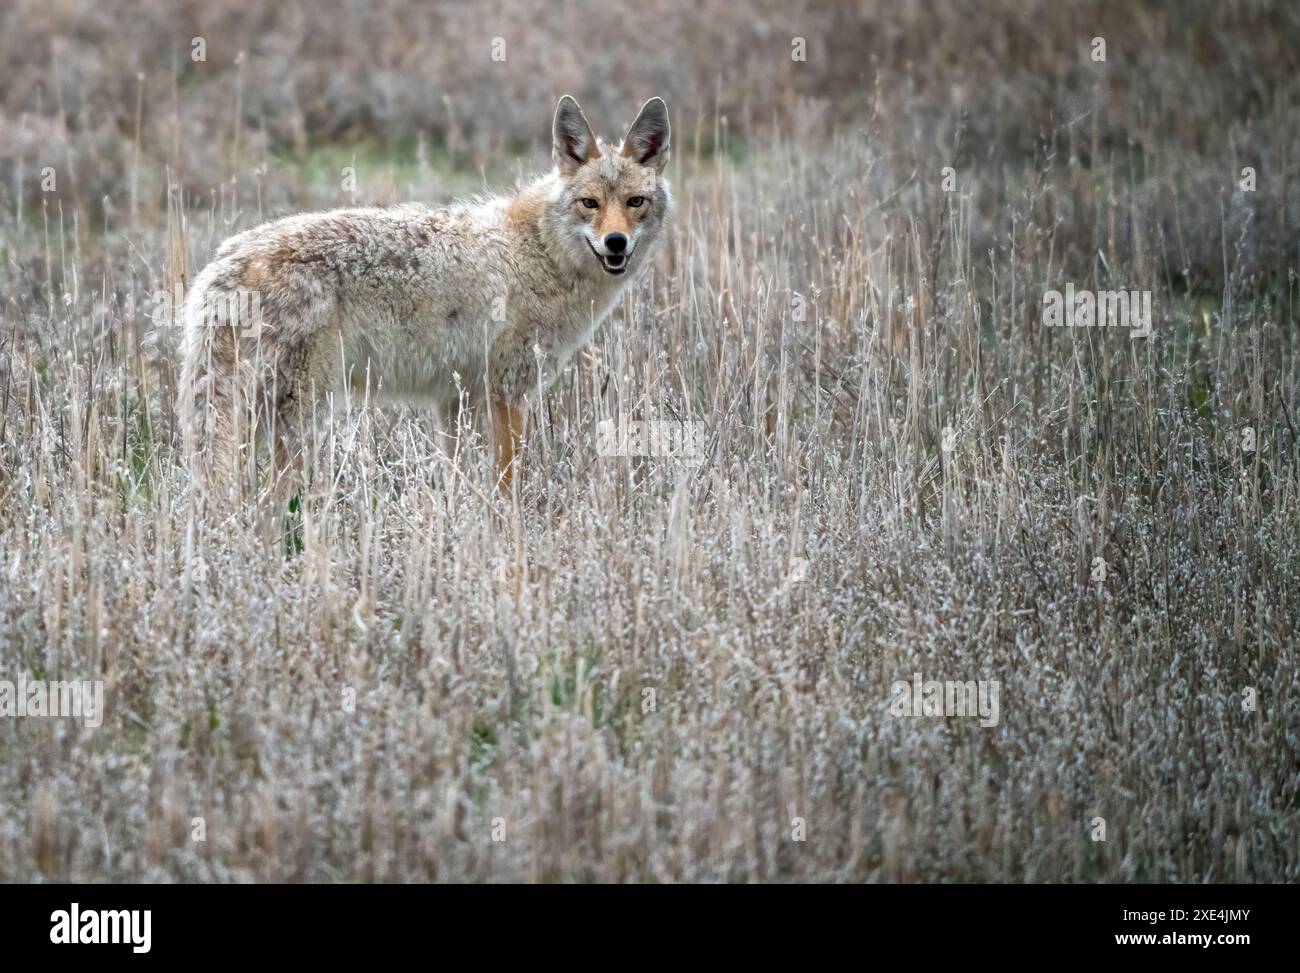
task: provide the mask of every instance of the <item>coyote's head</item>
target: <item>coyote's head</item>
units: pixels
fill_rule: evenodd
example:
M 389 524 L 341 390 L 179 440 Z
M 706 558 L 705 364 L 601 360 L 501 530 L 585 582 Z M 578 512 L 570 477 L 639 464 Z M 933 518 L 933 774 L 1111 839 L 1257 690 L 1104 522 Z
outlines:
M 619 146 L 611 147 L 595 136 L 578 103 L 568 94 L 560 99 L 553 123 L 553 153 L 558 175 L 558 190 L 552 201 L 554 226 L 559 230 L 559 241 L 575 264 L 600 269 L 611 276 L 623 275 L 659 234 L 673 201 L 662 173 L 668 160 L 670 127 L 666 105 L 658 96 L 645 103 Z

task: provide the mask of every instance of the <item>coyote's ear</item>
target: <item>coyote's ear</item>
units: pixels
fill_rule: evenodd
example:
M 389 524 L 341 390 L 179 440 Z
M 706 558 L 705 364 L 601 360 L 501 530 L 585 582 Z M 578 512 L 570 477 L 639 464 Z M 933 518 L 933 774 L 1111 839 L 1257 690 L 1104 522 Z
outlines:
M 599 156 L 596 138 L 579 105 L 570 95 L 564 95 L 559 101 L 553 124 L 553 159 L 562 172 L 569 174 L 585 163 Z
M 644 104 L 635 120 L 629 128 L 622 145 L 622 154 L 645 166 L 652 166 L 661 171 L 667 162 L 670 137 L 670 128 L 667 107 L 662 98 L 653 97 Z

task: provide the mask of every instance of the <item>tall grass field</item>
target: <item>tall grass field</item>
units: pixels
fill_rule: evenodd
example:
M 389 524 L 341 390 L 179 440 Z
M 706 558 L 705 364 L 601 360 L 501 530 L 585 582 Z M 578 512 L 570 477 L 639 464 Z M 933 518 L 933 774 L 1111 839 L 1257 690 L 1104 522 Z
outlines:
M 0 616 L 0 880 L 7 882 L 1057 882 L 1300 882 L 1300 5 L 1246 0 L 934 0 L 495 3 L 9 0 L 0 11 Z M 672 114 L 675 223 L 652 264 L 543 399 L 514 498 L 502 499 L 484 425 L 338 394 L 315 425 L 309 475 L 289 501 L 269 488 L 228 510 L 201 502 L 180 445 L 176 300 L 229 235 L 287 213 L 500 193 L 550 165 L 550 117 L 561 94 L 575 94 L 597 130 L 618 137 L 646 97 L 663 95 Z M 101 709 L 80 719 L 17 713 L 20 688 L 69 681 L 101 684 Z M 1127 321 L 1078 320 L 1078 293 L 1131 295 Z M 646 429 L 682 429 L 691 449 L 659 449 Z

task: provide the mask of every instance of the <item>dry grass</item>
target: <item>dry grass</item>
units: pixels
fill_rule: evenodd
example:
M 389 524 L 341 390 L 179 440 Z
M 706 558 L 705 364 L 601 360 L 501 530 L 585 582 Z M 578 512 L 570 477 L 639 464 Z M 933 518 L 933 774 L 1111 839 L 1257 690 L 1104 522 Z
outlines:
M 610 13 L 571 3 L 514 39 L 539 4 L 517 0 L 481 17 L 341 2 L 320 22 L 293 8 L 255 14 L 233 3 L 145 4 L 127 18 L 115 3 L 17 3 L 2 16 L 0 54 L 14 83 L 0 97 L 0 673 L 106 680 L 107 716 L 97 731 L 60 719 L 0 719 L 0 878 L 9 880 L 570 881 L 1297 881 L 1300 811 L 1300 508 L 1295 183 L 1300 138 L 1295 7 L 1280 3 L 895 5 L 762 4 L 764 13 L 662 0 Z M 674 109 L 679 220 L 669 251 L 550 394 L 517 506 L 496 500 L 484 444 L 450 440 L 419 412 L 338 405 L 302 503 L 213 518 L 196 509 L 176 453 L 171 330 L 151 331 L 147 297 L 193 273 L 231 229 L 263 215 L 340 203 L 339 166 L 358 166 L 358 202 L 447 198 L 539 163 L 553 95 L 571 88 L 604 129 L 659 90 Z M 1064 284 L 1153 290 L 1154 336 L 1041 326 L 1042 292 Z M 595 455 L 597 420 L 653 416 L 704 422 L 708 456 L 698 468 Z M 892 682 L 924 677 L 1001 682 L 999 724 L 890 715 Z M 189 36 L 207 33 L 208 65 L 188 62 Z M 790 37 L 808 38 L 808 62 L 789 61 Z M 1106 64 L 1087 58 L 1095 34 L 1108 36 Z M 508 38 L 503 66 L 477 40 Z M 58 191 L 40 192 L 41 166 L 56 166 Z M 1259 170 L 1254 194 L 1236 187 L 1244 165 Z M 956 167 L 957 191 L 940 190 L 942 166 Z

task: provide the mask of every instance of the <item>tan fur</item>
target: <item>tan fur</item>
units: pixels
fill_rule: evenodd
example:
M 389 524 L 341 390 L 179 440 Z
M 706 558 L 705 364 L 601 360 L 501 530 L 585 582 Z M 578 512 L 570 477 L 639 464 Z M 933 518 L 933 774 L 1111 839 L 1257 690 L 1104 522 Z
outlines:
M 673 205 L 663 173 L 668 154 L 668 119 L 661 99 L 649 100 L 617 149 L 596 139 L 575 100 L 562 98 L 554 120 L 554 170 L 513 193 L 435 209 L 416 204 L 296 215 L 230 237 L 195 280 L 185 303 L 185 342 L 180 405 L 187 449 L 199 484 L 220 491 L 236 484 L 260 437 L 270 437 L 276 464 L 300 449 L 324 398 L 342 389 L 367 390 L 374 398 L 419 402 L 448 414 L 455 411 L 463 394 L 471 406 L 489 405 L 502 487 L 508 493 L 522 444 L 527 411 L 608 313 L 619 293 L 645 266 Z M 212 311 L 243 292 L 254 292 L 260 302 L 260 322 L 221 323 Z M 611 232 L 628 237 L 627 257 L 604 246 Z

